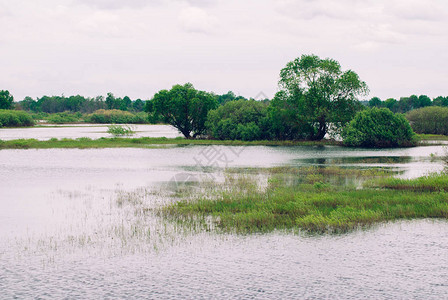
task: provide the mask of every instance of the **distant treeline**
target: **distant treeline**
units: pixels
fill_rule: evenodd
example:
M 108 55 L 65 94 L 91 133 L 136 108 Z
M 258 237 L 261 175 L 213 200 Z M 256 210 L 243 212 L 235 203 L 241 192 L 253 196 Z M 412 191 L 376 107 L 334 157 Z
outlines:
M 93 98 L 79 95 L 66 97 L 67 96 L 42 96 L 44 97 L 34 99 L 26 96 L 24 100 L 13 103 L 11 102 L 11 106 L 17 110 L 23 110 L 33 112 L 53 113 L 70 112 L 78 112 L 90 114 L 100 109 L 105 109 L 109 110 L 113 109 L 118 110 L 134 112 L 143 112 L 144 110 L 146 100 L 137 99 L 133 100 L 126 96 L 122 98 L 116 97 L 111 93 L 108 93 L 106 97 L 102 96 L 98 96 Z M 220 95 L 214 95 L 219 104 L 224 104 L 230 101 L 237 100 L 248 100 L 244 97 L 235 95 L 231 90 L 228 93 Z M 269 101 L 269 99 L 260 99 L 263 101 Z M 0 108 L 10 108 L 5 106 Z
M 431 106 L 441 106 L 448 107 L 448 97 L 439 96 L 433 99 L 432 99 L 425 95 L 416 96 L 416 95 L 412 95 L 408 97 L 402 97 L 398 100 L 391 98 L 384 101 L 377 97 L 374 97 L 367 101 L 362 102 L 366 105 L 370 107 L 386 108 L 390 109 L 393 113 L 405 113 L 415 109 Z
M 117 109 L 125 111 L 142 112 L 144 107 L 144 100 L 138 99 L 133 101 L 127 96 L 120 98 L 115 97 L 112 93 L 108 93 L 106 97 L 98 96 L 94 98 L 86 97 L 79 95 L 66 97 L 64 96 L 44 96 L 40 98 L 34 99 L 30 97 L 25 97 L 25 99 L 14 104 L 16 109 L 34 112 L 55 113 L 65 112 L 67 111 L 71 112 L 92 113 L 97 110 L 102 109 Z
M 437 134 L 448 135 L 448 107 L 441 107 L 435 106 L 433 107 L 426 107 L 417 109 L 411 111 L 406 114 L 406 118 L 410 121 L 411 125 L 415 132 L 419 133 L 428 134 Z

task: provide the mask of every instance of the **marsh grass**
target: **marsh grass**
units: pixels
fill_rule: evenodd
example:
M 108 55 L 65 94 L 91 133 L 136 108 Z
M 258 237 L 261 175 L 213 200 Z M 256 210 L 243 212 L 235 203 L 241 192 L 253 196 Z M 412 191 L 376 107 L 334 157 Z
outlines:
M 371 183 L 362 189 L 352 185 L 336 185 L 331 183 L 328 174 L 324 175 L 316 168 L 306 168 L 295 170 L 287 168 L 288 173 L 280 173 L 278 169 L 261 171 L 269 174 L 266 188 L 260 188 L 252 170 L 251 176 L 241 175 L 232 170 L 224 184 L 215 184 L 214 188 L 208 188 L 212 193 L 196 191 L 195 196 L 180 195 L 180 201 L 162 208 L 160 213 L 172 220 L 190 225 L 200 223 L 203 227 L 212 228 L 223 232 L 250 233 L 277 230 L 303 230 L 310 233 L 337 232 L 346 232 L 357 228 L 364 227 L 380 222 L 401 219 L 428 218 L 448 218 L 448 195 L 444 187 L 448 186 L 448 177 L 445 173 L 437 176 L 406 181 L 410 183 L 419 183 L 420 189 L 378 189 L 379 183 L 394 182 L 393 178 L 379 178 L 375 187 Z M 347 172 L 356 177 L 360 177 L 364 180 L 374 177 L 390 176 L 382 171 L 356 172 L 334 167 L 330 169 L 333 176 L 347 176 Z
M 418 134 L 419 137 L 422 141 L 433 140 L 448 141 L 448 135 L 432 134 Z
M 113 125 L 109 125 L 108 128 L 107 132 L 115 137 L 126 136 L 131 136 L 135 134 L 135 127 L 127 124 L 125 125 L 111 124 Z
M 196 139 L 196 140 L 180 138 L 167 138 L 163 137 L 157 138 L 143 137 L 139 138 L 121 137 L 103 138 L 97 139 L 52 139 L 44 141 L 40 141 L 35 139 L 21 139 L 5 141 L 0 142 L 0 149 L 37 149 L 60 148 L 79 148 L 83 149 L 88 148 L 145 148 L 157 145 L 208 145 L 247 146 L 255 145 L 277 146 L 320 145 L 337 145 L 337 142 L 329 141 L 321 141 L 317 142 L 309 141 L 246 141 L 214 140 L 208 140 Z
M 380 188 L 396 190 L 406 190 L 418 192 L 448 192 L 448 173 L 444 172 L 439 173 L 435 173 L 413 179 L 403 179 L 390 177 L 386 178 L 380 178 L 370 181 L 364 182 L 366 187 L 376 188 Z

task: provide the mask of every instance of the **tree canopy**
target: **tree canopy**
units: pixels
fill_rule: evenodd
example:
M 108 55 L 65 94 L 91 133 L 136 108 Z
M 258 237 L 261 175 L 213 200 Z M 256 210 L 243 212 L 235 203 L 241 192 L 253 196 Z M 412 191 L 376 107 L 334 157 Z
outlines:
M 448 107 L 441 107 L 433 106 L 431 107 L 425 107 L 410 111 L 406 114 L 406 118 L 409 120 L 414 131 L 418 133 L 429 134 L 437 134 L 448 135 Z
M 196 137 L 205 133 L 206 128 L 205 124 L 208 112 L 217 107 L 217 102 L 215 96 L 204 91 L 197 91 L 190 82 L 183 85 L 174 85 L 171 90 L 162 90 L 155 94 L 152 100 L 146 106 L 146 112 L 161 116 L 163 121 L 175 127 L 187 138 Z
M 247 100 L 241 99 L 227 102 L 216 109 L 209 112 L 208 116 L 208 120 L 206 124 L 210 136 L 215 139 L 228 140 L 254 140 L 269 139 L 269 135 L 267 113 L 267 105 L 266 103 L 253 100 Z
M 9 92 L 8 90 L 0 90 L 0 109 L 11 109 L 13 106 L 13 97 Z
M 358 75 L 353 71 L 349 70 L 343 72 L 339 63 L 335 60 L 327 58 L 322 59 L 314 55 L 303 55 L 290 62 L 281 70 L 279 85 L 281 90 L 276 97 L 283 99 L 284 109 L 291 104 L 295 113 L 295 120 L 303 138 L 313 140 L 320 140 L 324 137 L 328 130 L 330 123 L 340 128 L 351 120 L 361 106 L 356 96 L 368 94 L 368 88 L 365 82 L 361 81 Z

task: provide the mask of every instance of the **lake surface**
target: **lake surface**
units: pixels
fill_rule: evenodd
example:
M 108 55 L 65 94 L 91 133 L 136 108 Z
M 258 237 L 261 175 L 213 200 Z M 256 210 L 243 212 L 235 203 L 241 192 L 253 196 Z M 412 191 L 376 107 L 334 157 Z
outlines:
M 434 146 L 387 150 L 350 149 L 332 146 L 316 147 L 278 147 L 175 146 L 164 149 L 60 149 L 0 150 L 0 299 L 106 298 L 110 299 L 173 298 L 229 298 L 376 299 L 448 299 L 448 222 L 444 220 L 420 220 L 380 224 L 372 228 L 341 235 L 310 236 L 280 232 L 245 236 L 213 233 L 189 229 L 160 218 L 151 210 L 171 201 L 167 189 L 172 183 L 185 177 L 198 178 L 204 174 L 218 177 L 224 168 L 239 167 L 306 166 L 385 167 L 400 171 L 402 177 L 413 177 L 444 169 L 439 157 L 447 151 L 441 146 Z M 39 138 L 52 137 L 54 128 L 46 128 Z M 75 138 L 84 133 L 84 126 L 70 132 Z M 0 139 L 6 139 L 4 131 L 0 131 Z
M 79 124 L 77 125 L 72 125 L 68 126 L 64 125 L 52 125 L 28 128 L 0 128 L 0 139 L 3 140 L 24 139 L 28 139 L 32 138 L 40 140 L 47 140 L 51 138 L 69 138 L 74 139 L 82 137 L 88 137 L 93 139 L 97 139 L 103 137 L 112 137 L 112 135 L 107 133 L 108 128 L 107 125 L 100 126 L 95 124 Z M 133 137 L 162 137 L 173 138 L 181 136 L 177 130 L 174 127 L 166 125 L 130 125 L 136 132 Z

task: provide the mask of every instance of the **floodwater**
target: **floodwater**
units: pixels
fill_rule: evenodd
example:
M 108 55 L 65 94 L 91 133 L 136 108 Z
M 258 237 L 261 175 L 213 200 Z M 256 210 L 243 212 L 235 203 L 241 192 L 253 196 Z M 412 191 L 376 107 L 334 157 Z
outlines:
M 218 234 L 198 229 L 187 228 L 161 218 L 152 210 L 171 201 L 166 189 L 179 179 L 196 178 L 203 174 L 216 175 L 228 167 L 317 166 L 335 165 L 346 167 L 385 167 L 400 171 L 402 177 L 414 177 L 441 170 L 445 167 L 439 157 L 447 153 L 443 146 L 433 146 L 387 150 L 348 149 L 334 146 L 316 147 L 276 147 L 175 146 L 165 149 L 78 149 L 0 150 L 0 299 L 34 299 L 87 298 L 94 299 L 189 298 L 220 299 L 235 298 L 280 299 L 285 298 L 326 299 L 439 299 L 448 298 L 448 222 L 444 220 L 423 220 L 388 223 L 342 235 L 311 236 L 281 232 L 251 235 Z M 39 138 L 52 137 L 54 128 L 47 128 Z M 1 130 L 0 139 L 6 134 Z
M 94 124 L 77 124 L 73 125 L 40 125 L 39 127 L 25 128 L 0 128 L 0 140 L 29 139 L 33 138 L 39 140 L 47 140 L 53 138 L 69 138 L 74 139 L 83 137 L 87 137 L 93 139 L 97 139 L 103 137 L 112 137 L 112 135 L 107 133 L 108 128 L 107 124 L 101 126 Z M 181 136 L 177 130 L 174 127 L 165 125 L 130 125 L 136 132 L 133 137 L 162 137 L 173 138 Z

